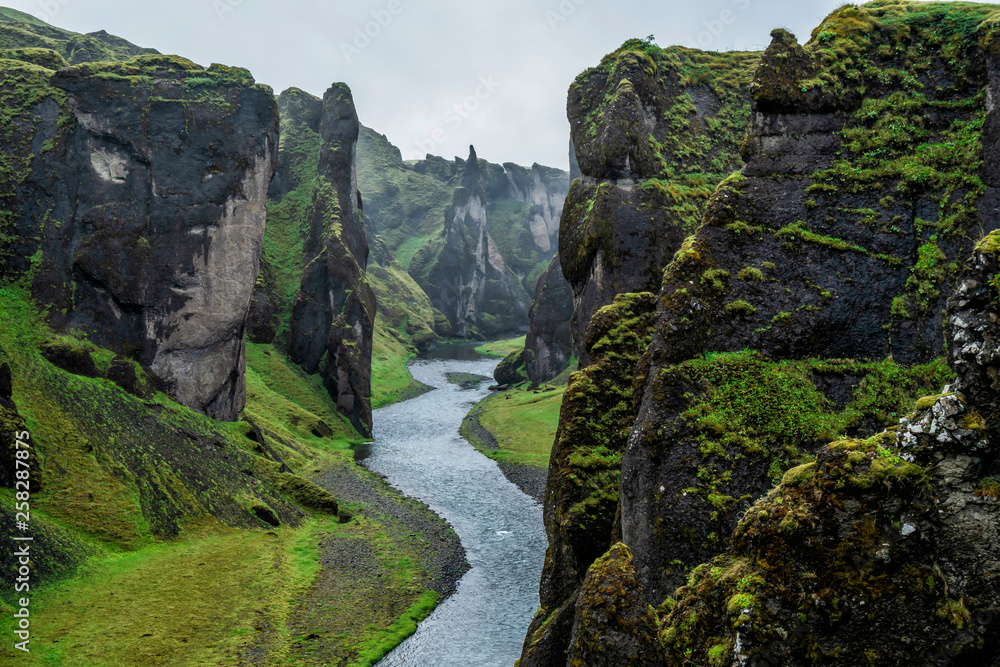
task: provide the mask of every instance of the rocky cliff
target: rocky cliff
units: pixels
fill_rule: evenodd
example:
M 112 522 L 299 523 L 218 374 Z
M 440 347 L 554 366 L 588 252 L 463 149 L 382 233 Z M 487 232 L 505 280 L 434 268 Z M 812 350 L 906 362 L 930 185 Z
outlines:
M 338 408 L 360 433 L 371 433 L 371 365 L 376 299 L 366 275 L 369 251 L 361 196 L 357 190 L 356 148 L 360 127 L 350 90 L 345 84 L 334 84 L 321 99 L 295 88 L 284 91 L 278 99 L 282 131 L 277 170 L 269 191 L 268 225 L 263 245 L 262 267 L 252 304 L 249 333 L 254 342 L 286 345 L 290 358 L 311 374 L 318 373 Z
M 705 205 L 720 180 L 743 164 L 738 151 L 750 116 L 749 83 L 758 55 L 741 53 L 712 54 L 676 47 L 664 50 L 640 40 L 631 40 L 592 69 L 581 74 L 570 88 L 568 102 L 574 166 L 580 173 L 568 195 L 558 245 L 564 274 L 572 286 L 575 299 L 573 335 L 577 355 L 583 366 L 589 362 L 583 339 L 592 315 L 621 293 L 658 291 L 663 267 L 698 224 Z
M 6 207 L 0 269 L 11 278 L 30 272 L 35 299 L 50 306 L 50 323 L 55 329 L 85 331 L 93 341 L 139 361 L 158 378 L 165 390 L 184 404 L 220 420 L 236 420 L 245 403 L 243 334 L 258 267 L 265 222 L 266 193 L 277 162 L 277 111 L 269 89 L 256 86 L 247 71 L 215 65 L 207 70 L 181 58 L 142 55 L 127 62 L 83 65 L 54 72 L 24 60 L 4 60 L 3 97 L 7 116 L 2 195 Z
M 11 49 L 0 52 L 0 313 L 0 434 L 6 461 L 0 469 L 0 486 L 15 485 L 12 450 L 19 439 L 29 444 L 32 526 L 40 582 L 69 575 L 85 559 L 113 550 L 139 549 L 155 539 L 175 538 L 198 523 L 255 528 L 299 524 L 303 515 L 290 489 L 319 490 L 291 473 L 285 460 L 314 458 L 299 440 L 324 424 L 328 436 L 357 435 L 313 402 L 316 415 L 277 397 L 257 374 L 245 374 L 248 353 L 244 338 L 264 235 L 266 195 L 278 160 L 278 111 L 271 91 L 241 69 L 215 65 L 206 69 L 180 57 L 155 55 L 102 32 L 94 36 L 93 52 L 110 60 L 67 66 L 89 42 L 67 32 L 0 11 L 0 34 Z M 285 412 L 297 412 L 294 427 L 260 406 L 283 403 Z M 277 359 L 273 367 L 300 389 L 308 386 Z M 13 495 L 0 508 L 7 520 L 14 521 Z M 251 421 L 259 415 L 268 421 L 264 430 Z M 11 534 L 4 536 L 4 550 L 12 552 Z
M 487 183 L 475 151 L 471 149 L 470 157 L 462 172 L 461 186 L 455 189 L 451 205 L 446 211 L 443 234 L 417 252 L 411 268 L 425 288 L 433 306 L 447 317 L 454 336 L 465 337 L 474 335 L 491 336 L 514 330 L 526 323 L 529 300 L 519 280 L 507 267 L 506 262 L 491 234 L 487 219 Z
M 361 433 L 371 434 L 371 359 L 376 297 L 364 279 L 369 249 L 364 227 L 355 166 L 357 138 L 360 126 L 350 91 L 345 84 L 332 86 L 324 96 L 319 126 L 320 146 L 312 202 L 308 210 L 309 230 L 303 246 L 304 269 L 300 289 L 292 306 L 289 331 L 289 355 L 310 373 L 321 373 L 325 385 L 341 411 Z
M 569 366 L 573 357 L 571 322 L 573 314 L 573 296 L 571 287 L 563 275 L 561 266 L 557 255 L 552 261 L 544 274 L 540 277 L 529 313 L 530 325 L 526 338 L 524 356 L 525 368 L 530 381 L 537 383 L 546 382 L 554 378 Z
M 879 590 L 877 582 L 894 556 L 873 545 L 858 577 L 821 535 L 886 535 L 892 520 L 926 506 L 928 491 L 911 487 L 914 471 L 891 439 L 825 446 L 846 436 L 865 439 L 899 422 L 920 395 L 938 392 L 950 375 L 940 359 L 945 350 L 944 305 L 976 237 L 996 227 L 992 156 L 993 8 L 984 5 L 879 2 L 842 8 L 825 20 L 803 47 L 786 31 L 778 31 L 755 71 L 742 172 L 722 181 L 708 202 L 701 224 L 666 265 L 651 327 L 636 323 L 632 338 L 651 342 L 623 378 L 633 378 L 634 424 L 607 437 L 605 448 L 622 453 L 620 497 L 615 491 L 616 460 L 594 467 L 586 450 L 555 448 L 545 511 L 551 545 L 542 582 L 542 609 L 529 631 L 521 664 L 567 664 L 565 656 L 594 648 L 578 642 L 594 633 L 584 609 L 621 603 L 614 621 L 603 621 L 610 637 L 629 636 L 598 651 L 609 664 L 656 664 L 637 657 L 634 639 L 648 636 L 647 604 L 656 605 L 665 624 L 659 659 L 671 664 L 753 664 L 863 664 L 862 653 L 879 665 L 942 657 L 942 664 L 980 664 L 970 632 L 992 637 L 990 623 L 969 624 L 962 597 L 948 597 L 933 581 Z M 572 534 L 573 526 L 588 525 L 573 516 L 569 484 L 607 488 L 608 501 L 599 512 L 601 532 Z M 900 566 L 924 574 L 938 555 L 969 552 L 960 536 L 948 536 L 900 556 Z M 982 468 L 928 472 L 942 498 L 990 473 L 985 459 Z M 615 552 L 615 573 L 634 568 L 634 579 L 587 568 L 594 554 L 583 547 L 620 539 L 630 550 Z M 877 617 L 894 626 L 894 640 L 863 645 L 850 623 Z M 598 136 L 639 134 L 641 114 L 599 124 Z M 573 271 L 566 244 L 559 251 L 577 297 L 601 276 Z M 594 233 L 594 252 L 614 237 L 619 220 L 629 230 L 629 216 L 612 216 L 605 233 Z M 595 413 L 620 390 L 598 386 L 583 406 Z M 629 166 L 643 162 L 641 152 L 607 149 L 597 154 Z M 758 576 L 787 598 L 753 597 Z M 982 569 L 962 555 L 962 575 L 983 583 Z M 582 411 L 564 406 L 560 432 L 572 429 Z M 592 227 L 568 224 L 564 216 L 562 236 L 584 238 Z M 920 640 L 907 634 L 919 618 L 935 619 Z M 786 489 L 746 512 L 783 475 Z M 991 588 L 973 584 L 984 610 L 992 603 Z M 792 607 L 793 588 L 799 608 L 778 622 L 769 613 Z M 691 571 L 726 550 L 736 557 Z M 798 581 L 815 577 L 815 595 L 804 594 Z M 708 608 L 709 617 L 731 629 L 697 625 Z M 823 630 L 810 623 L 818 608 L 826 609 Z M 888 523 L 863 524 L 881 511 L 894 518 Z M 608 592 L 624 580 L 636 582 L 619 596 Z M 804 484 L 813 469 L 826 481 Z M 593 383 L 589 368 L 574 381 Z M 847 599 L 876 602 L 864 610 Z
M 528 329 L 527 307 L 538 280 L 555 253 L 559 221 L 568 185 L 567 172 L 538 165 L 527 168 L 512 164 L 496 165 L 480 159 L 448 161 L 432 156 L 414 163 L 403 162 L 399 149 L 391 145 L 385 137 L 364 127 L 359 145 L 359 180 L 365 200 L 371 235 L 377 235 L 392 255 L 426 293 L 438 312 L 438 333 L 443 335 L 486 336 Z M 483 226 L 490 238 L 480 247 L 473 239 L 478 233 L 471 231 L 469 251 L 463 257 L 457 249 L 443 250 L 458 238 L 454 234 L 469 221 L 464 215 L 456 219 L 454 206 L 463 198 L 455 192 L 473 180 L 482 211 L 475 226 Z M 472 291 L 478 295 L 459 306 L 453 284 L 462 275 L 494 271 L 491 280 L 504 286 L 493 289 L 488 281 Z M 499 300 L 485 293 L 498 289 L 504 296 Z

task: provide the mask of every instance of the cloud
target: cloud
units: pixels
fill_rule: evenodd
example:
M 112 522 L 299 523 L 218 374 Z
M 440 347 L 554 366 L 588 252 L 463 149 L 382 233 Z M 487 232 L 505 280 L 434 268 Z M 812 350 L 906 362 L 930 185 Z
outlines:
M 444 157 L 465 156 L 473 143 L 480 156 L 495 162 L 540 163 L 566 168 L 569 126 L 565 116 L 566 91 L 576 76 L 629 38 L 655 35 L 659 45 L 681 44 L 716 50 L 766 47 L 771 29 L 785 26 L 804 40 L 825 15 L 843 3 L 839 0 L 704 0 L 697 2 L 674 0 L 479 0 L 471 3 L 457 0 L 143 0 L 8 0 L 9 6 L 45 18 L 52 6 L 58 7 L 48 22 L 70 30 L 88 32 L 104 29 L 143 46 L 185 56 L 204 65 L 216 62 L 246 67 L 261 81 L 280 91 L 293 85 L 319 96 L 335 81 L 346 81 L 353 90 L 362 122 L 387 135 L 408 158 L 422 157 L 425 147 Z M 484 96 L 483 80 L 500 84 Z

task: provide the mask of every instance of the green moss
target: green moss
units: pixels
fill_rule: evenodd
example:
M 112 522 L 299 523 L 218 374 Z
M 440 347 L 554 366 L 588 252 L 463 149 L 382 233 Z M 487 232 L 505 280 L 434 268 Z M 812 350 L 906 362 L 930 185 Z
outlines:
M 725 305 L 725 311 L 728 313 L 738 315 L 751 315 L 757 312 L 757 309 L 747 302 L 742 300 L 738 300 Z
M 868 255 L 868 250 L 840 239 L 819 235 L 812 232 L 804 221 L 797 222 L 783 227 L 774 232 L 775 237 L 793 242 L 797 240 L 804 242 L 828 247 L 841 251 L 850 251 Z
M 727 614 L 731 617 L 738 617 L 747 609 L 753 610 L 755 602 L 754 597 L 747 593 L 738 593 L 730 598 L 726 606 Z
M 729 278 L 730 274 L 729 271 L 722 269 L 711 269 L 705 271 L 702 275 L 700 279 L 701 284 L 709 284 L 716 290 L 721 292 L 725 290 L 725 280 Z
M 781 483 L 787 487 L 798 486 L 812 479 L 816 472 L 816 464 L 813 462 L 792 469 L 786 472 L 781 479 Z
M 741 280 L 751 282 L 763 282 L 765 279 L 761 270 L 754 267 L 746 267 L 740 271 L 737 277 Z

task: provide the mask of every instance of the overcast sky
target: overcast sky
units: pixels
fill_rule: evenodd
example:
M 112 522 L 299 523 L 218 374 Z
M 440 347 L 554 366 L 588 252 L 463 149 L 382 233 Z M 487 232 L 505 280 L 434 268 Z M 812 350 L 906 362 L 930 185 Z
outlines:
M 271 85 L 277 93 L 293 85 L 320 97 L 332 82 L 343 81 L 351 86 L 362 123 L 387 135 L 408 160 L 430 154 L 465 157 L 472 143 L 480 156 L 494 162 L 539 163 L 567 169 L 568 124 L 565 113 L 566 91 L 576 76 L 629 38 L 654 35 L 659 46 L 678 44 L 716 50 L 766 48 L 772 28 L 786 27 L 804 41 L 825 15 L 843 3 L 837 0 L 281 0 L 0 0 L 4 4 L 34 15 L 60 27 L 82 33 L 104 29 L 140 45 L 182 55 L 203 66 L 216 62 L 249 68 L 259 82 Z

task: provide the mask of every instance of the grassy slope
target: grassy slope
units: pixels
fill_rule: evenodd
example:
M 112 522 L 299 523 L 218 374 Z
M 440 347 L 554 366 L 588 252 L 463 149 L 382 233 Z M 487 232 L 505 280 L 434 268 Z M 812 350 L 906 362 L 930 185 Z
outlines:
M 82 378 L 57 369 L 39 356 L 38 345 L 52 336 L 20 287 L 0 287 L 0 318 L 10 323 L 0 334 L 0 350 L 14 372 L 14 398 L 42 458 L 43 491 L 31 495 L 33 529 L 59 529 L 77 541 L 82 568 L 69 567 L 32 590 L 33 653 L 17 657 L 24 665 L 215 664 L 231 661 L 250 646 L 268 656 L 263 664 L 297 664 L 301 641 L 288 630 L 299 601 L 321 573 L 318 544 L 321 536 L 339 535 L 371 544 L 390 576 L 380 577 L 380 588 L 365 592 L 384 613 L 371 615 L 346 577 L 327 602 L 345 611 L 332 620 L 349 630 L 335 655 L 324 657 L 367 666 L 408 634 L 437 601 L 436 593 L 413 582 L 418 568 L 411 551 L 374 521 L 358 518 L 342 526 L 332 517 L 309 518 L 297 525 L 290 521 L 275 529 L 233 519 L 243 506 L 265 500 L 273 507 L 294 509 L 290 503 L 279 504 L 266 493 L 278 464 L 253 452 L 244 423 L 220 424 L 193 413 L 161 394 L 147 403 L 128 395 L 106 380 Z M 325 390 L 272 347 L 248 345 L 248 416 L 264 429 L 268 445 L 297 473 L 333 466 L 354 466 L 349 446 L 358 436 L 340 417 Z M 176 428 L 217 439 L 237 466 L 247 466 L 261 481 L 243 489 L 226 487 L 225 469 L 219 469 L 219 489 L 199 489 L 182 466 L 168 471 L 154 455 L 158 448 L 173 463 L 189 454 L 164 440 L 151 439 L 150 451 L 138 465 L 93 436 L 105 433 L 105 442 L 121 441 L 130 450 L 141 446 L 131 431 L 148 432 L 151 427 L 122 417 L 127 408 L 146 418 L 152 412 L 163 429 Z M 167 539 L 157 531 L 156 494 L 148 494 L 147 479 L 167 488 L 179 507 L 193 507 L 176 539 Z M 1 602 L 0 632 L 11 632 L 9 609 Z M 0 489 L 0 506 L 12 505 L 12 492 Z M 113 355 L 92 347 L 100 367 Z M 67 407 L 68 401 L 84 401 L 84 411 L 75 414 Z M 108 430 L 94 433 L 89 422 L 96 416 Z M 323 423 L 333 434 L 320 438 L 312 430 Z M 12 649 L 5 645 L 0 656 L 12 658 Z
M 534 391 L 529 389 L 528 385 L 520 385 L 512 389 L 489 397 L 476 406 L 471 416 L 478 419 L 480 425 L 492 435 L 499 449 L 493 450 L 480 444 L 477 448 L 496 460 L 547 468 L 557 426 L 565 387 L 546 386 Z
M 488 397 L 472 409 L 461 431 L 481 452 L 498 461 L 547 468 L 560 412 L 568 373 L 549 384 L 533 390 L 526 384 L 519 385 L 508 390 Z M 476 347 L 479 354 L 496 358 L 505 357 L 524 348 L 525 337 L 492 342 Z M 484 442 L 473 424 L 485 429 L 493 439 L 493 443 Z
M 422 386 L 413 379 L 407 368 L 407 363 L 415 356 L 418 345 L 428 343 L 436 338 L 434 331 L 435 313 L 426 294 L 401 267 L 398 262 L 393 261 L 388 267 L 370 266 L 368 271 L 369 281 L 376 293 L 378 301 L 378 310 L 376 316 L 372 365 L 372 402 L 375 409 L 420 393 Z
M 526 336 L 521 337 L 513 339 L 498 341 L 493 341 L 476 347 L 476 351 L 482 355 L 499 358 L 504 358 L 513 353 L 524 349 Z

